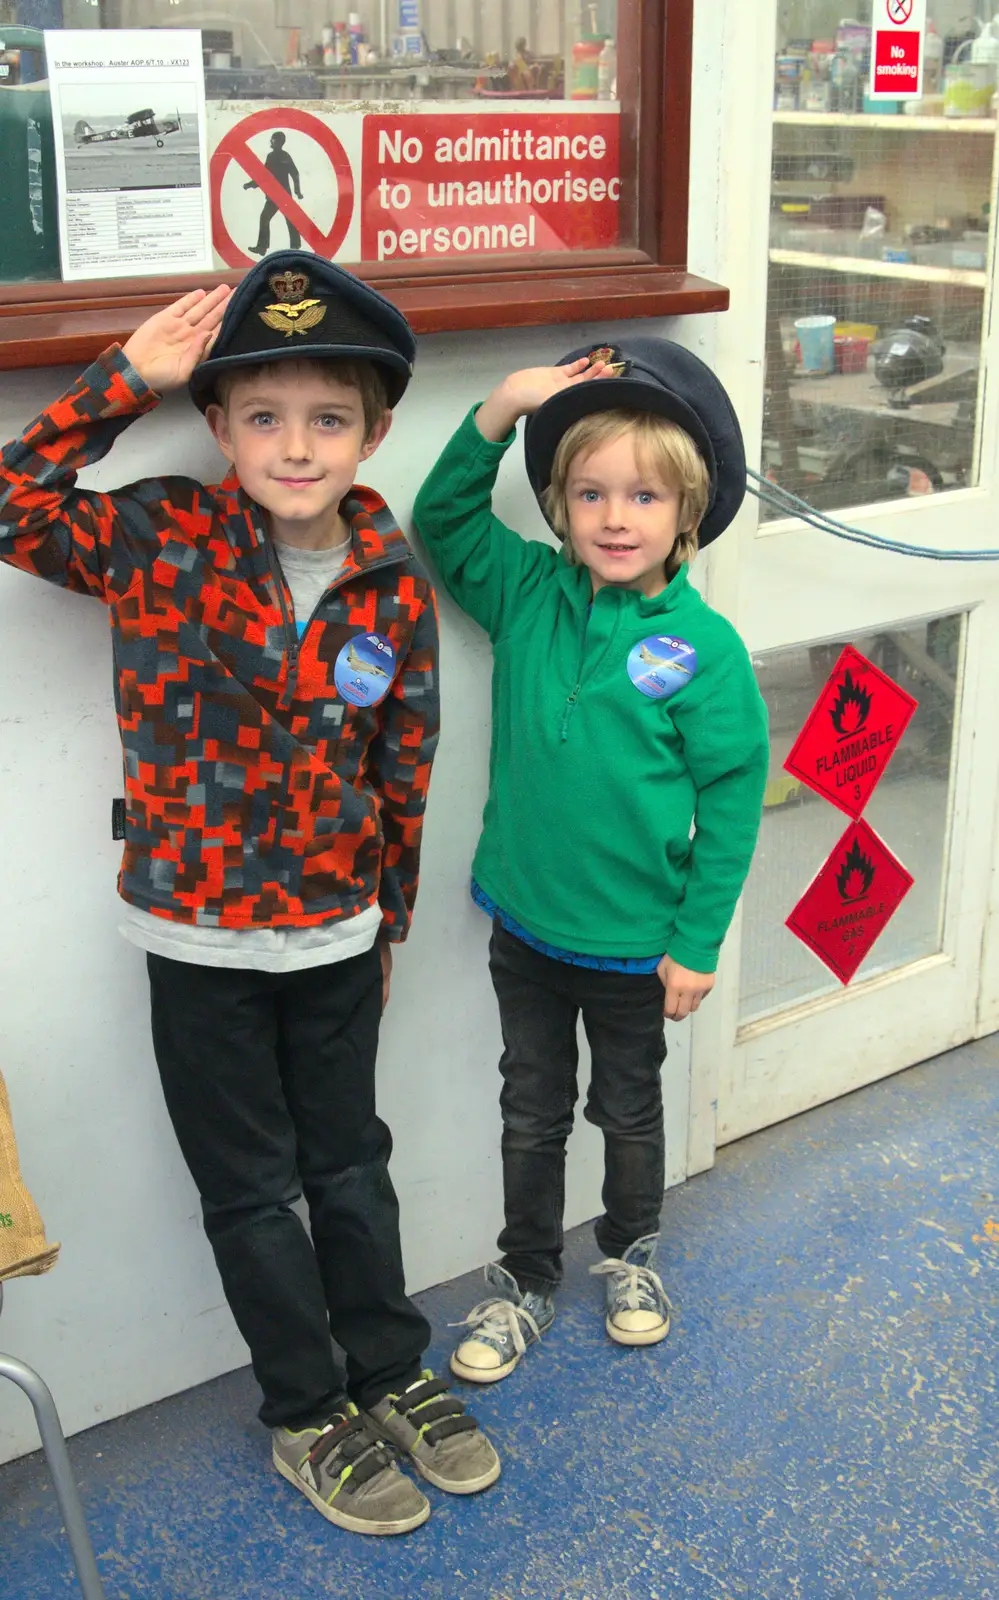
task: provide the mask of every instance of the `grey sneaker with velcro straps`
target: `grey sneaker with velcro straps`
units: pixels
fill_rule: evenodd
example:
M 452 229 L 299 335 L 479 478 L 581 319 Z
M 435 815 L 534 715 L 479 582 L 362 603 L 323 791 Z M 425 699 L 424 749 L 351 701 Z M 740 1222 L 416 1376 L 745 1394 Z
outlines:
M 403 1534 L 420 1525 L 430 1516 L 430 1504 L 417 1485 L 398 1468 L 392 1448 L 385 1443 L 372 1421 L 346 1400 L 324 1424 L 293 1430 L 279 1427 L 272 1430 L 272 1458 L 277 1471 L 304 1494 L 326 1519 L 347 1531 L 377 1535 Z
M 463 1404 L 450 1393 L 447 1383 L 426 1370 L 420 1378 L 399 1394 L 390 1394 L 367 1412 L 375 1429 L 409 1458 L 420 1474 L 438 1489 L 455 1494 L 473 1494 L 485 1489 L 497 1480 L 502 1470 L 497 1452 Z

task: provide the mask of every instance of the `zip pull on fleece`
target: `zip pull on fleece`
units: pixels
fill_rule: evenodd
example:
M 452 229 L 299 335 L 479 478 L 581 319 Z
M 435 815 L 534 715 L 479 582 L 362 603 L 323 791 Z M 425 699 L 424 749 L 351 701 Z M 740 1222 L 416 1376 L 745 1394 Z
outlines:
M 560 742 L 566 742 L 568 735 L 569 724 L 581 690 L 586 651 L 587 634 L 593 608 L 591 600 L 583 620 L 580 634 L 576 681 L 575 685 L 566 700 L 560 733 Z
M 569 724 L 574 709 L 577 703 L 582 683 L 577 682 L 571 693 L 567 698 L 562 723 L 560 737 L 562 742 L 567 741 Z

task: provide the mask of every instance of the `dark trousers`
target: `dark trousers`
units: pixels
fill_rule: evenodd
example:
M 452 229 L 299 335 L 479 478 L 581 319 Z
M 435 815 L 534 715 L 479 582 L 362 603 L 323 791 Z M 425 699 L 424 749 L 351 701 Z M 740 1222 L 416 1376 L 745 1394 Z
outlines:
M 396 1196 L 387 1170 L 392 1137 L 375 1108 L 375 1068 L 382 995 L 380 956 L 377 949 L 338 963 L 283 975 L 205 967 L 148 955 L 154 1047 L 166 1101 L 181 1149 L 201 1196 L 204 1223 L 231 1310 L 247 1344 L 264 1400 L 259 1416 L 270 1427 L 318 1419 L 345 1390 L 362 1407 L 419 1378 L 430 1326 L 405 1294 Z M 311 1240 L 291 1205 L 304 1193 L 311 1223 Z M 334 1359 L 330 1332 L 346 1354 L 346 1375 Z
M 664 1058 L 664 989 L 657 975 L 633 975 L 575 967 L 540 954 L 495 923 L 490 948 L 490 970 L 499 1005 L 503 1039 L 501 1107 L 505 1226 L 498 1242 L 503 1265 L 524 1289 L 547 1290 L 560 1283 L 563 1240 L 565 1149 L 577 1096 L 577 1023 L 580 1013 L 592 1054 L 591 1081 L 583 1116 L 603 1131 L 605 1151 L 604 1214 L 595 1223 L 596 1242 L 605 1256 L 619 1257 L 634 1241 L 658 1230 L 664 1187 L 665 1151 L 661 1081 Z

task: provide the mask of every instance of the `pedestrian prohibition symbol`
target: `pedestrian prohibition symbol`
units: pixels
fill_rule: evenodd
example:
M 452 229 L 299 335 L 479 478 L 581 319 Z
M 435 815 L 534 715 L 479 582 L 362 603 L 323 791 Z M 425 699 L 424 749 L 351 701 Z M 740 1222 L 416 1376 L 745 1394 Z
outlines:
M 223 217 L 221 199 L 223 179 L 233 161 L 315 253 L 332 260 L 347 235 L 354 209 L 354 180 L 349 158 L 340 140 L 325 121 L 295 107 L 263 109 L 246 117 L 222 137 L 210 160 L 212 230 L 216 252 L 231 267 L 252 265 L 251 258 L 232 240 Z M 316 225 L 294 196 L 254 152 L 248 141 L 256 134 L 275 131 L 300 133 L 314 139 L 328 159 L 337 183 L 337 207 L 331 228 L 326 232 Z

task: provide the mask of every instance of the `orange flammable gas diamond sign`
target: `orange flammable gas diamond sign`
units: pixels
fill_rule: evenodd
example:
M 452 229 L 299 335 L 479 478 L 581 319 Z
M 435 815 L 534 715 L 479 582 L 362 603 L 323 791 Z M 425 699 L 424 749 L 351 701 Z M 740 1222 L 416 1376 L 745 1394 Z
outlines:
M 844 984 L 848 984 L 915 881 L 869 825 L 862 820 L 851 823 L 785 924 Z
M 850 816 L 858 818 L 886 768 L 919 702 L 853 648 L 847 645 L 784 764 L 784 768 Z

